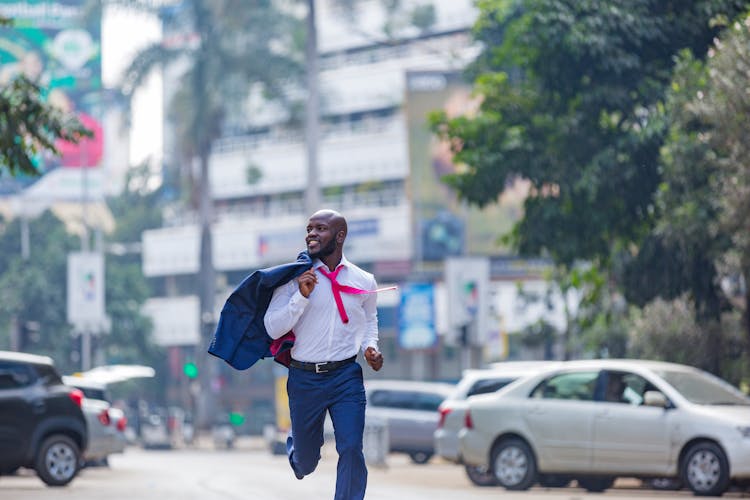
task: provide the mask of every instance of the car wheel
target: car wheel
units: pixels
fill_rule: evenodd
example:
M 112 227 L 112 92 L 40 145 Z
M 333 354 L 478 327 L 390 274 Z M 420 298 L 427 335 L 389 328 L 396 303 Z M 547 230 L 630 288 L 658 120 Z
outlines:
M 528 490 L 536 481 L 537 477 L 535 458 L 528 444 L 519 438 L 511 438 L 502 441 L 493 448 L 491 463 L 493 474 L 500 485 L 509 490 Z
M 613 485 L 615 481 L 615 477 L 585 477 L 583 478 L 578 478 L 578 485 L 583 488 L 589 492 L 596 493 L 602 492 L 608 489 Z
M 486 466 L 479 466 L 465 465 L 465 470 L 468 477 L 474 485 L 482 487 L 495 486 L 498 484 L 493 472 Z
M 539 476 L 539 482 L 540 486 L 550 488 L 562 488 L 567 487 L 570 483 L 572 479 L 568 476 L 559 475 L 553 474 L 543 474 Z
M 414 452 L 410 452 L 409 455 L 412 461 L 417 464 L 425 464 L 429 461 L 432 456 L 432 453 L 421 451 Z
M 694 445 L 687 451 L 681 465 L 682 479 L 696 496 L 721 496 L 727 489 L 729 485 L 729 465 L 726 456 L 720 447 L 714 443 L 708 442 L 702 442 Z
M 44 483 L 50 486 L 63 486 L 67 484 L 74 478 L 78 471 L 81 458 L 79 449 L 75 442 L 69 437 L 60 434 L 51 436 L 45 439 L 38 450 L 35 460 L 35 469 L 37 474 Z

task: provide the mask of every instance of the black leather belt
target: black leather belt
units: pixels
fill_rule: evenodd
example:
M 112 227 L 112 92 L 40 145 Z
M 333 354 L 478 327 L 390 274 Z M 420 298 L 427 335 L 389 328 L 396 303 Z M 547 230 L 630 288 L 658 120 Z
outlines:
M 290 366 L 308 371 L 312 371 L 316 373 L 325 373 L 349 364 L 356 360 L 356 355 L 347 359 L 338 361 L 324 362 L 317 363 L 311 362 L 301 362 L 291 358 Z

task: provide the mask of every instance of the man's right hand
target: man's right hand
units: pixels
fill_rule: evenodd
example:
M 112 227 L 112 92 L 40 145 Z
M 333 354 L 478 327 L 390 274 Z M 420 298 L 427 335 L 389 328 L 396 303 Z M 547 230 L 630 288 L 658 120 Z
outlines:
M 317 282 L 317 276 L 314 270 L 311 269 L 306 271 L 301 275 L 297 278 L 300 293 L 307 299 L 314 288 Z

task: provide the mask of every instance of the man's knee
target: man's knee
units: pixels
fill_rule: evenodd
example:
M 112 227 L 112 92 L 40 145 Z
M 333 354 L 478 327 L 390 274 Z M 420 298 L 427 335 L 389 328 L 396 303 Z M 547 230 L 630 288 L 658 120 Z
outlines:
M 321 458 L 320 451 L 318 450 L 311 450 L 305 453 L 305 450 L 295 449 L 293 453 L 293 460 L 295 468 L 298 472 L 304 475 L 307 475 L 313 472 L 316 468 Z

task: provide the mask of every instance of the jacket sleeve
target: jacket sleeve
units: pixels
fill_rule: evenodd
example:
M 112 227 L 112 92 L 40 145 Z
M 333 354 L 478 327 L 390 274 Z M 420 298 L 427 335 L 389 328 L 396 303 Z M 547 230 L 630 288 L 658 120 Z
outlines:
M 296 280 L 293 280 L 275 289 L 269 306 L 264 316 L 264 325 L 269 336 L 273 339 L 277 339 L 292 330 L 301 316 L 310 300 L 304 297 L 299 291 Z

